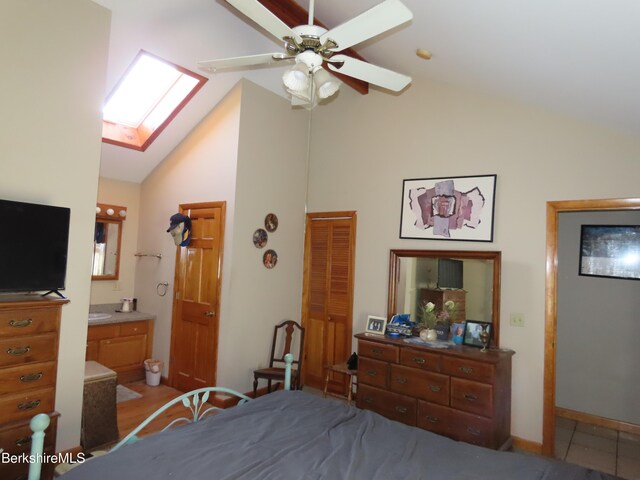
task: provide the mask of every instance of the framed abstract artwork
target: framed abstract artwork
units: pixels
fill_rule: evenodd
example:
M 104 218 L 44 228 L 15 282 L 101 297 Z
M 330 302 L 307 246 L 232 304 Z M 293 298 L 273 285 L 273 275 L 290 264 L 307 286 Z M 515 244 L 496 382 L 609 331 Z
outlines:
M 401 213 L 400 238 L 411 239 L 449 240 L 488 242 L 493 242 L 493 233 L 496 181 L 497 175 L 491 175 L 410 179 L 403 181 Z

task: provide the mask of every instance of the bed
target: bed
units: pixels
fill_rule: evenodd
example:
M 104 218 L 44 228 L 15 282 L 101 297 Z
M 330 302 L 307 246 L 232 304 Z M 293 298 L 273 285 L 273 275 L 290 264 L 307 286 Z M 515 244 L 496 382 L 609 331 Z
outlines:
M 582 480 L 611 479 L 615 477 L 539 456 L 491 450 L 456 441 L 387 419 L 375 413 L 303 391 L 280 390 L 193 423 L 148 436 L 135 443 L 123 446 L 104 456 L 93 458 L 62 476 L 66 480 L 154 479 L 277 480 L 323 479 L 368 480 L 412 479 L 499 480 Z

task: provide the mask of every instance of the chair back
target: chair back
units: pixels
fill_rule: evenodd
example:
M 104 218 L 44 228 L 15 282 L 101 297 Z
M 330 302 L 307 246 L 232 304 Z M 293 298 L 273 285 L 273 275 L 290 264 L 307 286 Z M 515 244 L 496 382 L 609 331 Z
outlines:
M 274 327 L 274 333 L 272 343 L 269 368 L 284 366 L 285 362 L 284 358 L 286 354 L 291 353 L 293 357 L 292 364 L 297 371 L 301 373 L 303 355 L 305 330 L 301 325 L 294 321 L 290 320 L 286 320 Z

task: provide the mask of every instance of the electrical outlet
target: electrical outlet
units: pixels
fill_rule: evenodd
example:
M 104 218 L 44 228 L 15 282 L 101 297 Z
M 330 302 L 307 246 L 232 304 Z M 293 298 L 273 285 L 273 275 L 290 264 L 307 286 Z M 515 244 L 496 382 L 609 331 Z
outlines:
M 510 325 L 516 327 L 524 327 L 524 318 L 523 314 L 519 313 L 511 313 L 510 318 Z

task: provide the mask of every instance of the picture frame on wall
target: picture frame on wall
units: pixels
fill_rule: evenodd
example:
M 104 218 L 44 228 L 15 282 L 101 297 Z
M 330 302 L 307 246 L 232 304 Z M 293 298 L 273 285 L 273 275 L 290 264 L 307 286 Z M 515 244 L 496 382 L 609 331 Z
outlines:
M 586 276 L 635 280 L 640 280 L 640 225 L 581 225 L 579 275 Z
M 493 242 L 495 197 L 497 174 L 488 175 L 447 177 L 409 179 L 403 180 L 403 187 L 401 209 L 400 238 L 409 239 L 445 240 Z
M 385 334 L 387 320 L 385 317 L 381 317 L 373 316 L 369 315 L 367 318 L 367 322 L 365 332 L 370 334 L 383 335 Z

